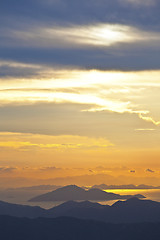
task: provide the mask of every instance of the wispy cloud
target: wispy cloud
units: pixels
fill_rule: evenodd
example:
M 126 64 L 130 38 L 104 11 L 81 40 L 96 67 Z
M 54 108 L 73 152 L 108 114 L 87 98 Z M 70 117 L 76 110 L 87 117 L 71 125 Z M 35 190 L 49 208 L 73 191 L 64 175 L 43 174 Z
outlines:
M 114 146 L 112 143 L 107 140 L 103 138 L 92 138 L 81 136 L 71 136 L 67 135 L 57 136 L 35 135 L 27 134 L 19 134 L 1 133 L 0 138 L 0 148 L 7 148 L 23 150 L 30 150 L 41 149 L 45 150 L 50 149 L 64 149 L 62 150 L 69 149 L 91 149 L 102 148 L 106 148 Z M 6 141 L 2 141 L 2 139 L 4 140 Z M 7 138 L 8 135 L 8 140 Z M 31 139 L 30 141 L 28 140 Z
M 37 26 L 36 28 L 32 28 L 23 30 L 7 30 L 10 32 L 4 33 L 12 39 L 12 43 L 5 41 L 3 43 L 4 46 L 12 44 L 15 48 L 17 46 L 21 47 L 28 46 L 36 48 L 42 47 L 45 48 L 63 47 L 64 48 L 74 48 L 97 47 L 108 47 L 119 44 L 128 43 L 132 44 L 135 43 L 141 43 L 151 45 L 159 44 L 160 34 L 156 32 L 146 31 L 131 26 L 119 24 L 97 23 L 93 25 L 79 25 L 61 26 L 45 27 L 41 26 L 41 27 Z
M 145 114 L 140 113 L 139 116 L 140 118 L 148 122 L 150 122 L 157 126 L 159 126 L 160 125 L 160 121 L 155 121 L 152 117 L 148 116 L 143 115 Z
M 10 104 L 13 105 L 21 105 L 41 103 L 61 103 L 82 104 L 88 107 L 81 110 L 84 111 L 96 112 L 107 111 L 118 113 L 123 113 L 136 114 L 139 118 L 156 126 L 159 126 L 160 121 L 155 119 L 154 115 L 152 116 L 151 110 L 157 111 L 153 105 L 153 100 L 156 96 L 147 91 L 151 88 L 160 88 L 159 70 L 150 72 L 151 71 L 133 72 L 107 71 L 89 70 L 91 71 L 83 70 L 75 70 L 67 69 L 61 70 L 42 66 L 33 64 L 32 67 L 39 70 L 38 75 L 33 78 L 18 78 L 14 77 L 7 79 L 0 78 L 0 84 L 1 88 L 0 95 L 0 105 L 2 106 Z M 25 67 L 27 68 L 31 66 L 26 64 L 10 63 L 9 61 L 8 66 L 12 65 L 20 68 Z M 153 82 L 150 81 L 150 73 L 153 77 Z M 148 93 L 148 100 L 146 97 Z M 46 72 L 46 76 L 44 76 Z

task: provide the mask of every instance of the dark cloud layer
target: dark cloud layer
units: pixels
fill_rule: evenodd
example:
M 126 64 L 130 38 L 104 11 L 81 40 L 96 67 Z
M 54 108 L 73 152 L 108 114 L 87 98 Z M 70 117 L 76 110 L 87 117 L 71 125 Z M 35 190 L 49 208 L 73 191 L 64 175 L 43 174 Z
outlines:
M 39 0 L 17 0 L 13 2 L 12 0 L 1 0 L 1 19 L 5 25 L 7 21 L 8 25 L 14 22 L 10 23 L 9 19 L 11 19 L 18 22 L 18 19 L 23 19 L 23 23 L 28 24 L 32 21 L 38 22 L 42 22 L 43 24 L 58 23 L 62 22 L 69 23 L 80 23 L 101 22 L 122 23 L 136 25 L 140 25 L 144 27 L 149 27 L 151 26 L 157 29 L 160 23 L 159 20 L 159 16 L 160 4 L 158 0 L 153 4 L 149 5 L 143 4 L 132 4 L 124 0 L 116 0 L 112 1 L 108 0 L 98 0 L 100 1 L 93 0 L 83 1 L 67 0 L 49 0 L 45 1 Z
M 160 49 L 149 50 L 147 46 L 146 48 L 142 49 L 137 48 L 137 52 L 135 48 L 134 49 L 126 50 L 121 49 L 121 51 L 117 50 L 112 51 L 109 49 L 84 49 L 86 50 L 80 49 L 45 49 L 41 48 L 36 49 L 20 48 L 13 49 L 7 48 L 9 49 L 0 48 L 1 55 L 1 59 L 10 60 L 28 63 L 34 63 L 44 64 L 50 66 L 62 66 L 68 67 L 73 66 L 77 68 L 93 69 L 98 69 L 107 70 L 111 69 L 120 70 L 118 69 L 125 70 L 140 70 L 155 69 L 159 69 L 160 55 Z M 10 75 L 11 70 L 7 69 L 2 69 L 1 76 Z M 13 71 L 13 75 L 17 76 L 16 75 L 20 74 L 20 70 L 16 70 L 18 71 Z M 30 73 L 25 70 L 22 75 L 25 75 L 25 73 Z
M 8 65 L 3 65 L 5 66 L 0 66 L 0 77 L 4 78 L 13 77 L 20 77 L 20 78 L 24 77 L 28 77 L 35 76 L 39 75 L 38 70 L 33 68 L 28 68 L 30 67 L 26 68 L 26 67 L 21 68 L 17 66 L 18 67 L 12 67 Z
M 0 20 L 1 24 L 0 29 L 0 45 L 1 59 L 32 63 L 41 63 L 49 65 L 72 66 L 86 68 L 109 69 L 135 70 L 146 69 L 158 69 L 160 60 L 160 46 L 136 45 L 129 45 L 126 49 L 126 45 L 118 45 L 120 46 L 110 48 L 106 47 L 99 47 L 84 49 L 77 47 L 73 49 L 71 45 L 69 48 L 62 47 L 58 48 L 50 47 L 38 47 L 38 41 L 36 47 L 32 45 L 32 38 L 27 46 L 25 43 L 25 36 L 21 39 L 17 39 L 15 33 L 16 31 L 28 33 L 31 28 L 41 28 L 57 26 L 88 25 L 94 25 L 98 23 L 108 23 L 129 25 L 147 31 L 152 31 L 159 32 L 160 22 L 160 1 L 154 1 L 150 4 L 145 4 L 145 1 L 140 1 L 140 4 L 134 4 L 127 0 L 116 0 L 112 1 L 108 0 L 90 0 L 86 1 L 64 0 L 49 0 L 45 1 L 39 0 L 18 0 L 14 1 L 8 0 L 2 0 L 0 6 Z M 1 76 L 10 75 L 4 67 L 1 72 Z M 12 73 L 16 76 L 21 74 L 18 70 Z

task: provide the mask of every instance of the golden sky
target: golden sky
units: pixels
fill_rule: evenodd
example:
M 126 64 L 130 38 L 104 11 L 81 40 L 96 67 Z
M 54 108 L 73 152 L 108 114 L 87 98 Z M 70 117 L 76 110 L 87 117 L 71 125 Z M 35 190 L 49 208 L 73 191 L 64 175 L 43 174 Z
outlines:
M 1 106 L 1 110 L 4 114 L 0 120 L 1 126 L 5 129 L 0 133 L 1 165 L 1 178 L 7 178 L 22 177 L 35 179 L 40 183 L 47 179 L 53 179 L 48 181 L 54 182 L 53 178 L 74 177 L 71 183 L 76 181 L 80 184 L 80 180 L 76 180 L 77 175 L 86 177 L 86 184 L 94 181 L 89 179 L 96 175 L 104 175 L 102 180 L 97 180 L 98 182 L 103 181 L 108 182 L 107 177 L 111 175 L 113 183 L 137 183 L 158 184 L 160 180 L 159 177 L 160 169 L 159 162 L 160 152 L 159 145 L 160 105 L 159 100 L 160 76 L 159 71 L 150 71 L 130 72 L 114 71 L 51 69 L 47 68 L 48 72 L 44 78 L 45 73 L 41 73 L 42 77 L 39 76 L 34 78 L 24 79 L 13 77 L 0 81 L 1 91 L 0 98 Z M 41 69 L 41 66 L 36 66 L 32 66 Z M 125 176 L 128 180 L 123 180 Z M 20 63 L 13 63 L 17 65 Z M 60 184 L 61 180 L 57 182 Z

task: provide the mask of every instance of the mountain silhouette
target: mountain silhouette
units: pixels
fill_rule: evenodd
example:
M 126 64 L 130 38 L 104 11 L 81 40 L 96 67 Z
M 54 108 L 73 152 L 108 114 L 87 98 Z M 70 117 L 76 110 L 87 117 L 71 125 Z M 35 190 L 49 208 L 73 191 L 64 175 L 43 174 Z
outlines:
M 112 224 L 89 220 L 84 220 L 73 218 L 64 217 L 52 219 L 44 218 L 29 219 L 27 218 L 20 218 L 5 216 L 0 216 L 0 233 L 1 239 L 6 240 L 68 240 L 107 240 L 105 239 L 114 240 L 144 240 L 156 240 L 160 239 L 160 223 L 150 223 L 128 224 Z
M 9 203 L 2 201 L 0 201 L 0 215 L 8 215 L 18 217 L 24 217 L 35 218 L 43 215 L 44 213 L 45 215 L 46 210 L 37 206 L 31 206 L 15 204 Z
M 106 205 L 102 205 L 95 203 L 88 202 L 84 202 L 80 203 L 72 201 L 67 202 L 51 209 L 49 209 L 46 215 L 48 217 L 58 217 L 63 216 L 74 217 L 84 219 L 91 219 L 113 223 L 123 223 L 146 222 L 160 222 L 160 203 L 149 200 L 140 200 L 137 198 L 132 198 L 125 201 L 119 201 L 112 205 L 113 206 Z
M 7 203 L 0 201 L 0 215 L 8 215 L 18 217 L 25 217 L 34 218 L 38 217 L 53 218 L 65 216 L 68 217 L 72 217 L 82 219 L 90 219 L 98 221 L 101 221 L 109 223 L 125 223 L 160 222 L 160 203 L 149 200 L 141 200 L 136 198 L 132 198 L 125 201 L 118 201 L 111 206 L 107 205 L 102 205 L 98 203 L 94 203 L 89 201 L 78 202 L 72 201 L 68 201 L 58 206 L 49 209 L 45 209 L 38 207 L 26 206 L 15 204 Z
M 94 188 L 87 190 L 86 190 L 75 185 L 70 185 L 60 188 L 57 189 L 51 192 L 46 193 L 35 197 L 29 200 L 29 201 L 33 202 L 52 201 L 60 201 L 79 200 L 85 200 L 104 201 L 109 200 L 124 199 L 128 199 L 134 196 L 132 195 L 121 195 L 113 193 L 103 191 L 99 189 Z M 146 198 L 142 195 L 141 194 L 137 195 L 133 195 L 139 198 Z

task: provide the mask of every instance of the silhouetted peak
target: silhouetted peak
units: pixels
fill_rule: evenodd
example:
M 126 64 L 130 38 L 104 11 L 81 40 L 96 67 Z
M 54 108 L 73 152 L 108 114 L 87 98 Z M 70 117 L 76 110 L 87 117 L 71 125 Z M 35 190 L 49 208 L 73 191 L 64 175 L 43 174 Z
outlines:
M 127 198 L 126 202 L 131 202 L 129 203 L 136 202 L 140 202 L 141 200 L 136 197 L 133 197 L 128 199 Z
M 87 191 L 89 192 L 105 192 L 101 190 L 102 189 L 94 188 L 92 188 Z
M 78 202 L 70 200 L 68 201 L 67 201 L 57 206 L 59 208 L 72 208 L 77 206 Z M 54 208 L 55 207 L 51 208 L 54 209 Z
M 88 207 L 86 208 L 91 207 L 99 207 L 104 206 L 100 204 L 95 202 L 87 201 L 80 201 L 80 202 L 69 200 L 71 201 L 66 201 L 66 202 L 61 204 L 61 205 L 58 206 L 60 207 L 64 206 L 62 207 Z
M 111 206 L 114 207 L 120 207 L 118 206 L 129 205 L 127 204 L 131 205 L 135 205 L 136 202 L 136 204 L 140 202 L 141 200 L 136 197 L 133 197 L 126 200 L 127 201 L 122 201 L 120 200 L 116 202 Z
M 91 208 L 89 207 L 93 208 L 97 207 L 95 208 L 100 207 L 104 206 L 96 202 L 86 201 L 81 201 L 83 202 L 78 202 L 78 207 Z
M 78 190 L 85 190 L 80 187 L 76 185 L 68 185 L 57 189 L 58 190 L 68 190 L 66 191 L 71 190 L 75 190 L 73 191 Z
M 133 197 L 130 195 L 121 195 L 109 192 L 106 192 L 96 188 L 88 190 L 84 190 L 84 189 L 75 185 L 68 185 L 57 189 L 54 191 L 40 195 L 29 200 L 30 201 L 56 201 L 81 200 L 104 200 L 123 199 L 128 199 L 129 197 Z

